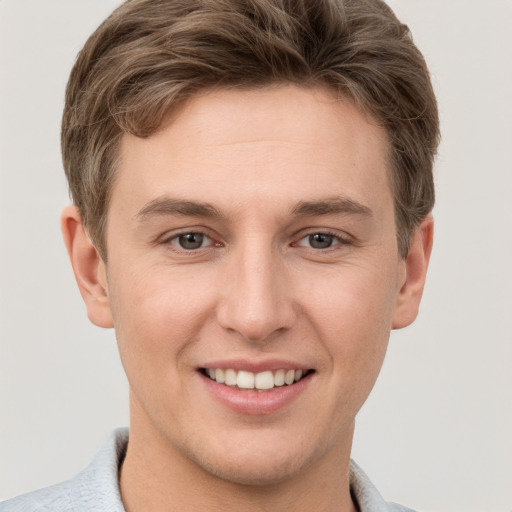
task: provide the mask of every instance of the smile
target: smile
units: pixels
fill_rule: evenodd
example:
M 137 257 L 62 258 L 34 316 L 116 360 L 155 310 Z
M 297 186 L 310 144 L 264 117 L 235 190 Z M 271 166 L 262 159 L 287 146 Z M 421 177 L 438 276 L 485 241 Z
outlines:
M 214 368 L 204 368 L 202 373 L 217 383 L 243 390 L 252 390 L 265 391 L 284 386 L 289 386 L 301 380 L 312 371 L 309 370 L 295 369 L 284 370 L 286 369 L 281 369 L 274 371 L 267 370 L 258 373 L 242 370 Z

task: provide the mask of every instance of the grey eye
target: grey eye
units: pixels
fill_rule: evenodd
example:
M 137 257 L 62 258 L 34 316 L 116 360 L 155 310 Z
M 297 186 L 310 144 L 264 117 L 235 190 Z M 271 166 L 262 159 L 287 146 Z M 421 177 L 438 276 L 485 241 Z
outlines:
M 202 248 L 205 241 L 210 240 L 204 234 L 200 233 L 185 233 L 176 237 L 173 241 L 179 245 L 183 249 L 188 250 L 192 250 Z
M 309 244 L 312 248 L 319 249 L 324 249 L 328 248 L 332 246 L 334 240 L 334 236 L 332 235 L 321 233 L 316 233 L 308 236 L 308 240 Z

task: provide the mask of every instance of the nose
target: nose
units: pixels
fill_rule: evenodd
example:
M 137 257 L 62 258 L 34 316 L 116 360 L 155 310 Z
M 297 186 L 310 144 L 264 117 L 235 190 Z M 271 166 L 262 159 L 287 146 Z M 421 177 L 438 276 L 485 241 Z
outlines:
M 289 274 L 282 259 L 270 245 L 254 241 L 235 250 L 226 263 L 226 272 L 223 277 L 221 297 L 217 310 L 218 321 L 222 328 L 241 337 L 247 341 L 255 343 L 264 343 L 272 341 L 277 336 L 290 329 L 297 318 L 297 311 L 294 303 L 291 283 Z

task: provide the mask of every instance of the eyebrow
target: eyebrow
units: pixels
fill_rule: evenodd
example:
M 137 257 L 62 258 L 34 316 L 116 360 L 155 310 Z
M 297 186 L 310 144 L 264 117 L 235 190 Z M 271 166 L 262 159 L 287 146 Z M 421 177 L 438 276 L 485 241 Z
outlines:
M 219 219 L 223 217 L 220 211 L 212 205 L 206 202 L 193 201 L 167 197 L 161 197 L 153 200 L 146 204 L 135 214 L 134 218 L 143 222 L 154 216 L 176 215 Z M 356 215 L 366 217 L 371 217 L 373 213 L 371 209 L 353 200 L 342 197 L 334 198 L 316 201 L 302 201 L 296 204 L 290 211 L 291 215 L 304 216 L 315 216 L 347 214 Z
M 222 217 L 221 213 L 213 206 L 209 203 L 177 199 L 175 198 L 164 197 L 162 198 L 157 198 L 151 201 L 144 206 L 136 213 L 134 217 L 141 222 L 145 221 L 149 218 L 156 216 L 175 215 L 212 218 L 218 218 Z
M 347 214 L 365 217 L 372 217 L 373 213 L 369 207 L 350 199 L 342 197 L 338 197 L 329 199 L 317 201 L 302 201 L 296 204 L 291 211 L 292 214 L 300 216 L 316 216 L 342 214 Z

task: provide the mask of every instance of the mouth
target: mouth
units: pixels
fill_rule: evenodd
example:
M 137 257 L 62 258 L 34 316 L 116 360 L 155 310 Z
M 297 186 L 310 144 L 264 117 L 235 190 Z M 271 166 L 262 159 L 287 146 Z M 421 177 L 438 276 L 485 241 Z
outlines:
M 199 372 L 211 380 L 228 387 L 245 391 L 251 391 L 262 392 L 293 385 L 303 380 L 315 371 L 311 369 L 289 369 L 267 370 L 256 373 L 245 370 L 239 370 L 228 368 L 201 368 Z

